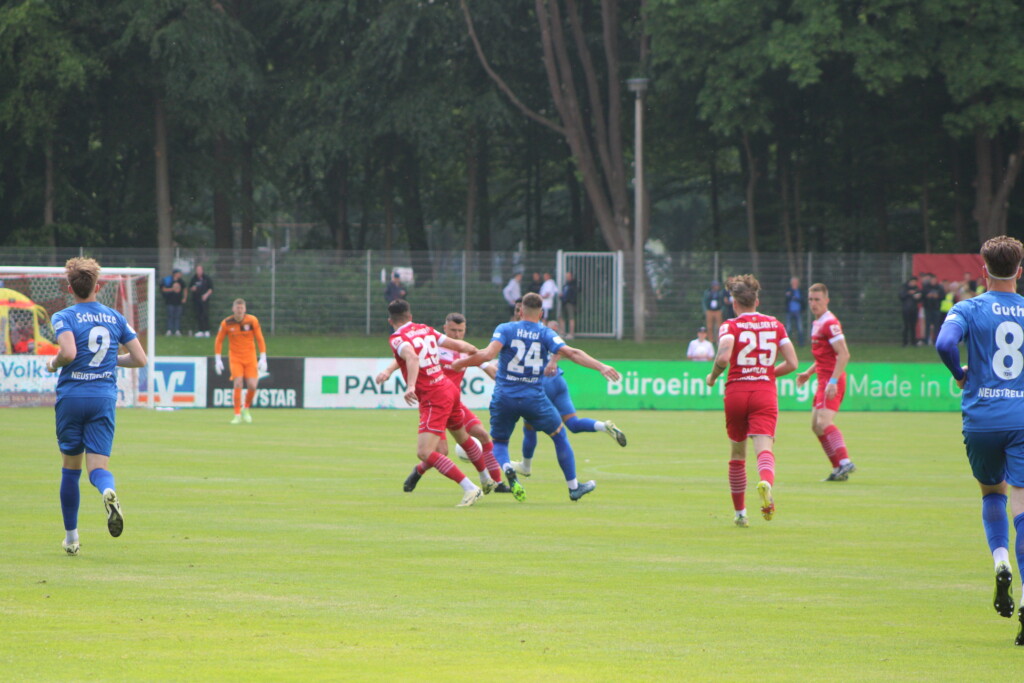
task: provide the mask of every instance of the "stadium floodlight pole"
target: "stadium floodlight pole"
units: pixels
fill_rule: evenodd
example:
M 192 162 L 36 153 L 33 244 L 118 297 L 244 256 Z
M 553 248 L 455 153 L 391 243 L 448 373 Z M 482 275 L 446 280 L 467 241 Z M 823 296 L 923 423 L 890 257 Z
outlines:
M 644 188 L 643 139 L 643 101 L 649 82 L 648 78 L 632 78 L 627 80 L 628 89 L 635 93 L 635 130 L 634 189 L 634 238 L 633 253 L 634 261 L 633 295 L 634 341 L 645 342 L 645 286 L 644 249 L 646 234 L 646 225 Z

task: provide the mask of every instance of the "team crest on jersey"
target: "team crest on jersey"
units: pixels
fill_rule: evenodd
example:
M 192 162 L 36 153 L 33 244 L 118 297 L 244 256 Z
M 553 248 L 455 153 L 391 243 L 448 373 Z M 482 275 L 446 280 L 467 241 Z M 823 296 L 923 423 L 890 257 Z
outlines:
M 245 331 L 250 331 L 252 328 L 251 324 L 247 324 L 249 323 L 242 325 L 242 330 Z

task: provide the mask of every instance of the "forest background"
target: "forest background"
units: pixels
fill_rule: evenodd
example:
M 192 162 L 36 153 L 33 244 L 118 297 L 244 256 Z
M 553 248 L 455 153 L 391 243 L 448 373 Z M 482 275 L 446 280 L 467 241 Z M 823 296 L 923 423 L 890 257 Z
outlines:
M 1024 9 L 1011 0 L 449 0 L 15 0 L 0 6 L 0 246 L 243 247 L 279 244 L 286 228 L 295 248 L 337 249 L 486 250 L 625 249 L 633 245 L 634 94 L 626 80 L 644 77 L 644 162 L 650 237 L 672 251 L 772 251 L 798 255 L 804 252 L 973 252 L 986 237 L 1005 232 L 1024 237 L 1019 171 L 1024 148 Z

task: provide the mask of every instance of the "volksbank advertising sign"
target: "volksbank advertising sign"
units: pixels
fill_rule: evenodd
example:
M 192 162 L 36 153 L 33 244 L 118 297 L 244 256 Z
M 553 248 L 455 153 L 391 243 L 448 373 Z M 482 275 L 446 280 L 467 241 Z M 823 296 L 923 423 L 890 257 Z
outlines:
M 581 410 L 612 409 L 721 410 L 725 387 L 725 375 L 721 376 L 713 389 L 706 385 L 705 380 L 712 363 L 648 361 L 622 361 L 612 363 L 623 376 L 622 382 L 609 383 L 597 373 L 568 362 L 561 363 L 576 407 Z M 946 368 L 942 364 L 890 363 L 855 363 L 848 366 L 846 391 L 842 409 L 856 411 L 926 411 L 931 412 L 960 411 L 960 391 Z M 780 410 L 810 410 L 818 382 L 813 378 L 802 387 L 796 387 L 796 372 L 777 380 Z

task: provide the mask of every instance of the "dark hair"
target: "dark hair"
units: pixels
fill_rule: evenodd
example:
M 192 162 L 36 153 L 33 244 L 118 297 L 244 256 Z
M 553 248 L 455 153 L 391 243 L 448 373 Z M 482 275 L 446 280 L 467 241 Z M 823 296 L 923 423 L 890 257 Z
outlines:
M 525 295 L 523 298 L 522 304 L 524 308 L 537 309 L 542 309 L 542 299 L 539 294 L 533 293 L 532 292 Z
M 452 312 L 447 315 L 446 320 L 447 323 L 460 324 L 466 324 L 466 319 L 464 315 L 460 313 L 456 312 Z
M 755 306 L 760 290 L 760 286 L 759 282 L 755 276 L 751 274 L 744 274 L 731 277 L 727 280 L 726 285 L 728 291 L 738 303 L 745 307 L 751 307 Z
M 409 317 L 411 316 L 409 303 L 402 299 L 396 299 L 389 303 L 387 308 L 389 317 L 390 320 L 395 321 Z
M 990 239 L 982 245 L 980 253 L 984 260 L 989 273 L 998 278 L 1011 278 L 1015 276 L 1024 256 L 1024 245 L 1016 239 L 1002 235 Z

